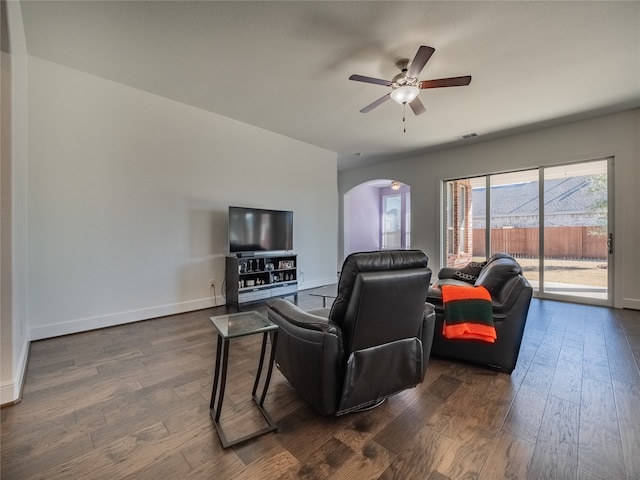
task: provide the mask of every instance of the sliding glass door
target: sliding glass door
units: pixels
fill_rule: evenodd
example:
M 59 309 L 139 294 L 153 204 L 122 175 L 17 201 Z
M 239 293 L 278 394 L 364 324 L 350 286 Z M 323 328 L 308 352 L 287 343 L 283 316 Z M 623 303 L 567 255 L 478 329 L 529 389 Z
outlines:
M 548 167 L 455 180 L 445 182 L 443 244 L 447 267 L 459 267 L 472 260 L 481 261 L 495 253 L 506 252 L 517 258 L 523 269 L 525 277 L 529 280 L 538 296 L 607 305 L 612 304 L 610 288 L 613 278 L 610 261 L 613 250 L 612 225 L 612 206 L 610 199 L 613 161 L 609 159 L 560 166 Z
M 611 266 L 609 261 L 612 239 L 609 218 L 609 162 L 605 160 L 547 168 L 542 171 L 544 182 L 543 224 L 541 280 L 542 290 L 548 296 L 562 296 L 577 297 L 598 303 L 610 304 L 609 290 Z

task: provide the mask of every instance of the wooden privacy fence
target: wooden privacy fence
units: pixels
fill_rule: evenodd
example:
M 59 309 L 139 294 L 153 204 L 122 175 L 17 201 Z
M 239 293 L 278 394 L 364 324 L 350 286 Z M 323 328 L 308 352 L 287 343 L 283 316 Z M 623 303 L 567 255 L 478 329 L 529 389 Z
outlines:
M 607 258 L 607 239 L 605 234 L 595 234 L 596 227 L 545 227 L 544 247 L 546 258 L 567 259 L 582 259 L 603 260 Z M 504 229 L 491 229 L 492 252 L 507 252 L 514 256 L 524 258 L 535 258 L 539 257 L 538 244 L 538 228 L 504 228 Z M 486 256 L 485 235 L 485 229 L 473 229 L 473 256 Z

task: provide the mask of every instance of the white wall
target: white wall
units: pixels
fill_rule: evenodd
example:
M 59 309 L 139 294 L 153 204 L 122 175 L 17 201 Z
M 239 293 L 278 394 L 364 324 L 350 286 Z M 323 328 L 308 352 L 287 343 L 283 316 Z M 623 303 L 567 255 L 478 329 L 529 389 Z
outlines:
M 380 230 L 381 209 L 380 188 L 375 186 L 367 185 L 361 185 L 350 191 L 345 195 L 345 199 L 348 203 L 345 209 L 345 214 L 349 219 L 344 226 L 348 230 L 346 238 L 347 245 L 345 249 L 345 257 L 352 252 L 376 250 L 380 248 Z
M 334 281 L 337 250 L 337 190 L 336 155 L 331 152 L 236 121 L 34 57 L 29 57 L 29 323 L 31 340 L 205 307 L 213 303 L 209 280 L 215 280 L 218 305 L 223 302 L 224 258 L 227 252 L 227 206 L 234 205 L 294 210 L 294 246 L 305 274 L 303 289 Z
M 412 194 L 412 246 L 423 250 L 429 255 L 431 268 L 436 271 L 440 268 L 441 250 L 441 182 L 446 179 L 608 157 L 615 157 L 614 185 L 615 189 L 615 235 L 616 239 L 614 305 L 618 307 L 640 308 L 640 208 L 640 109 L 628 111 L 587 120 L 449 149 L 412 158 L 340 172 L 338 180 L 340 203 L 345 193 L 358 184 L 378 178 L 394 178 L 410 185 Z M 339 253 L 343 253 L 343 232 L 339 231 Z
M 0 404 L 16 401 L 19 397 L 27 363 L 29 342 L 27 319 L 28 306 L 27 263 L 27 161 L 28 148 L 27 121 L 27 53 L 19 2 L 7 2 L 1 7 L 6 7 L 0 27 L 9 38 L 10 54 L 2 51 L 2 86 L 0 99 L 2 103 L 1 158 L 0 178 L 2 222 L 0 240 L 1 273 L 0 346 Z

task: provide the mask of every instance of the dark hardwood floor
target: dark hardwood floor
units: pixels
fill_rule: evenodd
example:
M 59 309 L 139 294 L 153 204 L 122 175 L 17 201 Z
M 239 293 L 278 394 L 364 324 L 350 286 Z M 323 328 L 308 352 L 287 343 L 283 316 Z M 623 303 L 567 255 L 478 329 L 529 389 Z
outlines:
M 321 417 L 301 401 L 276 371 L 265 404 L 279 424 L 279 430 L 226 450 L 222 448 L 208 410 L 211 391 L 216 338 L 209 316 L 227 312 L 223 307 L 33 342 L 22 402 L 1 409 L 1 479 L 256 479 L 489 479 L 640 479 L 640 312 L 578 305 L 533 299 L 517 368 L 511 376 L 483 368 L 432 358 L 424 384 L 394 396 L 374 410 L 338 417 Z M 234 340 L 231 346 L 229 382 L 221 419 L 230 433 L 243 433 L 261 422 L 249 398 L 260 347 L 260 335 Z M 321 299 L 300 293 L 299 304 L 304 308 L 321 307 Z

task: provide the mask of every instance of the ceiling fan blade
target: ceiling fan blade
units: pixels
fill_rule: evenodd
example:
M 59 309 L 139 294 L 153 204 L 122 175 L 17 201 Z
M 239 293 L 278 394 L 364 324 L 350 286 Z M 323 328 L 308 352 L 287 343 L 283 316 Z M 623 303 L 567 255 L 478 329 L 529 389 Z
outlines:
M 375 101 L 369 105 L 360 110 L 361 113 L 367 113 L 381 104 L 390 99 L 390 94 L 388 94 L 384 96 Z
M 470 84 L 472 79 L 470 75 L 465 76 L 446 78 L 441 79 L 420 81 L 418 85 L 420 89 L 437 88 L 443 87 L 462 86 L 466 86 Z
M 414 100 L 409 103 L 410 106 L 413 112 L 416 116 L 420 115 L 426 112 L 426 110 L 423 104 L 417 96 Z
M 420 46 L 415 56 L 411 62 L 410 66 L 407 72 L 406 77 L 417 78 L 427 62 L 435 51 L 435 49 L 431 47 L 427 46 Z
M 355 74 L 354 74 L 349 77 L 349 80 L 359 81 L 362 82 L 376 84 L 386 86 L 391 86 L 391 81 L 364 76 Z

